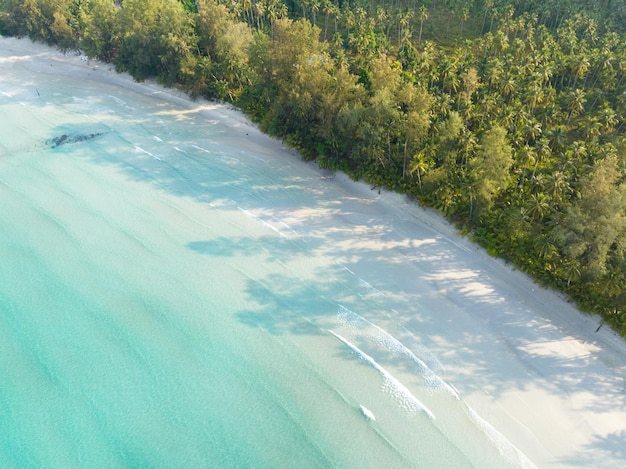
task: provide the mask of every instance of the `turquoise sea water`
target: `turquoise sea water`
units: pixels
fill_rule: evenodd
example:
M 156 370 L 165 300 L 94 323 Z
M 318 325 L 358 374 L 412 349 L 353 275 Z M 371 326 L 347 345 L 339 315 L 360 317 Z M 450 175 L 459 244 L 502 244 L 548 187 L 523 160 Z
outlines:
M 275 142 L 268 149 L 252 144 L 253 127 L 207 118 L 199 105 L 171 102 L 152 89 L 142 93 L 97 82 L 29 70 L 29 61 L 1 65 L 0 97 L 0 459 L 2 467 L 166 467 L 177 468 L 220 467 L 504 467 L 531 464 L 466 404 L 447 381 L 441 361 L 428 350 L 428 336 L 393 319 L 403 302 L 380 291 L 394 283 L 400 296 L 404 279 L 388 279 L 387 285 L 372 284 L 359 272 L 376 272 L 376 262 L 385 262 L 385 253 L 375 245 L 366 253 L 356 242 L 364 231 L 402 246 L 402 238 L 378 221 L 377 208 L 297 162 Z

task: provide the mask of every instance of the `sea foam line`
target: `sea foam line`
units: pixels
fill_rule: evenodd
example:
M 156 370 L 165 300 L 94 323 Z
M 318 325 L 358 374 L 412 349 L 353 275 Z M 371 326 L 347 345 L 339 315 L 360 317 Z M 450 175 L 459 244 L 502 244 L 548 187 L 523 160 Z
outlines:
M 139 153 L 143 153 L 148 155 L 160 161 L 164 161 L 162 159 L 147 151 L 140 147 L 136 145 L 135 146 L 135 151 Z
M 510 462 L 524 469 L 538 469 L 536 465 L 520 450 L 515 446 L 503 435 L 489 423 L 481 417 L 466 403 L 465 404 L 471 418 L 482 431 L 483 431 L 498 450 L 501 455 Z
M 440 388 L 452 395 L 455 399 L 460 400 L 459 394 L 447 383 L 440 377 L 407 347 L 400 341 L 378 326 L 372 323 L 356 313 L 339 304 L 338 316 L 339 320 L 356 328 L 361 329 L 363 325 L 373 328 L 378 333 L 378 337 L 372 337 L 378 344 L 384 347 L 391 352 L 406 356 L 416 363 L 419 367 L 424 378 L 431 387 Z
M 429 362 L 428 365 L 430 369 L 436 368 L 439 372 L 445 373 L 445 368 L 443 365 L 427 347 L 423 345 L 419 339 L 405 327 L 400 324 L 398 324 L 401 329 L 408 334 L 410 339 L 413 343 L 413 348 L 419 349 L 419 353 L 423 356 L 428 356 L 424 359 Z M 397 311 L 392 309 L 392 312 L 397 315 L 400 315 Z
M 257 216 L 256 216 L 247 210 L 242 208 L 243 207 L 237 207 L 239 210 L 252 219 L 260 223 L 274 231 L 278 234 L 283 238 L 287 238 L 287 236 L 283 233 L 280 230 L 264 220 Z
M 423 412 L 431 419 L 435 418 L 433 413 L 399 381 L 371 357 L 355 345 L 335 332 L 328 330 L 328 331 L 347 346 L 362 359 L 368 363 L 382 375 L 383 379 L 383 389 L 389 390 L 391 394 L 399 400 L 403 408 L 412 413 Z
M 197 145 L 191 145 L 191 147 L 206 153 L 210 154 L 213 153 L 209 150 L 204 148 Z
M 363 287 L 368 291 L 368 294 L 371 294 L 377 296 L 381 296 L 386 297 L 386 295 L 381 291 L 372 286 L 369 282 L 366 281 L 361 278 L 359 278 L 359 285 Z M 358 294 L 362 297 L 364 295 Z

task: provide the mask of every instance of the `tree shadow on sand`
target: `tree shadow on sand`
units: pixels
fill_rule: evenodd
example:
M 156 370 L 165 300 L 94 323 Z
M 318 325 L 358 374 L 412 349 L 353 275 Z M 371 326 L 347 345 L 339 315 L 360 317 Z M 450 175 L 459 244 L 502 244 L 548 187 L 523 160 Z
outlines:
M 567 458 L 564 462 L 573 467 L 580 467 L 585 468 L 592 467 L 589 460 L 598 461 L 603 461 L 606 463 L 601 467 L 623 467 L 623 464 L 615 463 L 619 461 L 623 462 L 626 461 L 626 430 L 609 433 L 604 436 L 594 436 L 575 457 Z
M 605 454 L 607 458 L 609 457 L 616 460 L 626 461 L 626 430 L 622 430 L 617 432 L 614 432 L 602 437 L 598 436 L 589 444 L 589 451 L 599 451 Z

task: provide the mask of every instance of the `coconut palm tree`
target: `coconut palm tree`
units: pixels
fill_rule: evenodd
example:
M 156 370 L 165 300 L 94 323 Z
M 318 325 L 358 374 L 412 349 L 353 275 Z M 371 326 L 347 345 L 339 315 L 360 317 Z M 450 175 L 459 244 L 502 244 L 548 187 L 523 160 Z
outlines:
M 419 10 L 419 14 L 418 17 L 420 21 L 420 25 L 418 39 L 418 44 L 421 45 L 422 34 L 423 30 L 423 24 L 426 19 L 428 19 L 428 12 L 425 6 L 426 5 L 422 5 Z
M 566 125 L 568 128 L 572 117 L 580 115 L 584 110 L 584 105 L 586 102 L 585 92 L 581 89 L 575 89 L 569 92 L 566 97 L 566 107 L 569 112 L 568 119 Z
M 408 175 L 416 175 L 418 180 L 418 184 L 420 192 L 422 192 L 422 181 L 421 176 L 426 173 L 430 166 L 427 160 L 428 149 L 423 149 L 414 156 L 409 165 L 408 170 Z

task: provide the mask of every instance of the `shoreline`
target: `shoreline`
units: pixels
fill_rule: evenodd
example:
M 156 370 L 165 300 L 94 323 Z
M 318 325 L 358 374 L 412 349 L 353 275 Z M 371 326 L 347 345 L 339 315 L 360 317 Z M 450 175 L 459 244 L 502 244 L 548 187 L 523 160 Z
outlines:
M 199 99 L 194 100 L 176 88 L 165 88 L 153 81 L 137 83 L 127 74 L 118 74 L 112 65 L 89 60 L 78 54 L 65 54 L 47 45 L 33 42 L 26 38 L 21 39 L 0 37 L 0 63 L 23 61 L 24 67 L 33 72 L 67 76 L 131 90 L 147 97 L 159 99 L 199 114 L 205 119 L 217 121 L 226 126 L 240 129 L 242 135 L 241 146 L 261 152 L 264 158 L 271 159 L 277 163 L 300 167 L 306 175 L 315 175 L 326 184 L 332 184 L 348 196 L 367 201 L 399 219 L 410 219 L 422 225 L 436 237 L 442 238 L 462 251 L 477 265 L 478 270 L 488 272 L 493 286 L 507 290 L 503 297 L 512 297 L 533 311 L 527 314 L 548 331 L 542 337 L 547 342 L 538 342 L 536 335 L 525 337 L 507 337 L 508 332 L 514 329 L 497 318 L 490 317 L 469 307 L 468 317 L 489 328 L 492 333 L 512 342 L 511 349 L 519 351 L 521 342 L 537 349 L 536 353 L 556 357 L 573 357 L 602 363 L 614 376 L 600 375 L 594 376 L 608 386 L 621 377 L 623 388 L 614 392 L 621 392 L 622 401 L 603 403 L 608 412 L 613 404 L 617 416 L 588 425 L 598 434 L 606 433 L 618 435 L 613 429 L 620 428 L 622 435 L 626 434 L 626 421 L 619 426 L 612 420 L 619 418 L 618 412 L 626 412 L 624 400 L 626 375 L 626 341 L 607 326 L 595 332 L 599 322 L 599 317 L 580 312 L 560 294 L 537 285 L 522 271 L 516 270 L 500 259 L 491 257 L 480 247 L 459 234 L 457 230 L 440 215 L 430 209 L 421 207 L 406 196 L 384 190 L 372 191 L 367 183 L 353 181 L 345 174 L 337 172 L 332 179 L 327 177 L 328 171 L 319 168 L 316 163 L 303 161 L 295 150 L 287 148 L 278 141 L 261 132 L 242 112 L 229 105 Z M 486 390 L 483 396 L 466 388 L 462 394 L 476 407 L 488 404 L 490 396 Z M 459 305 L 467 299 L 457 291 L 451 290 L 443 293 Z M 584 421 L 593 410 L 580 411 L 573 409 L 568 417 Z M 498 406 L 503 406 L 507 412 L 514 410 L 514 403 L 493 399 Z M 589 388 L 590 399 L 598 407 L 603 397 Z M 613 452 L 615 459 L 621 454 L 616 446 Z M 525 359 L 529 367 L 533 366 L 531 357 Z M 539 375 L 549 381 L 552 377 Z M 565 382 L 568 376 L 559 376 Z M 607 429 L 603 431 L 601 421 Z

